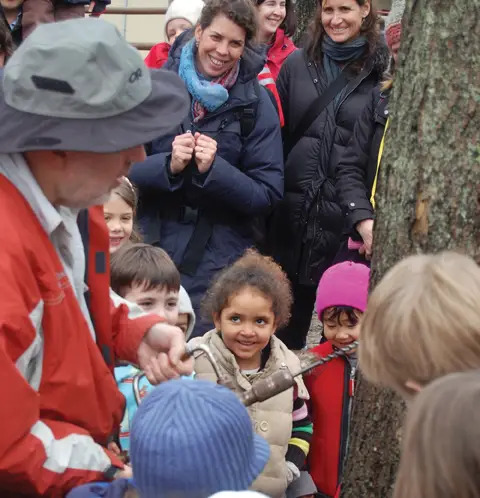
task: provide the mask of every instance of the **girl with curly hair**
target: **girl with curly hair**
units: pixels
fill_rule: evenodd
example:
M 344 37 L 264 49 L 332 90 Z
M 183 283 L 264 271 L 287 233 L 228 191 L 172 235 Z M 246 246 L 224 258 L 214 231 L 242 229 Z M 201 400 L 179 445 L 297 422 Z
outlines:
M 253 250 L 247 250 L 243 257 L 219 274 L 207 293 L 203 302 L 203 312 L 213 319 L 215 329 L 189 343 L 193 345 L 206 344 L 216 359 L 222 374 L 237 393 L 243 393 L 258 381 L 283 368 L 298 372 L 301 361 L 273 334 L 288 321 L 292 299 L 288 278 L 275 262 Z M 312 426 L 305 401 L 309 397 L 301 377 L 297 377 L 295 387 L 265 401 L 252 405 L 249 411 L 256 432 L 266 439 L 270 446 L 270 458 L 263 472 L 253 484 L 253 489 L 272 497 L 283 497 L 289 485 L 298 479 L 310 480 L 308 474 L 300 472 L 308 453 L 312 430 Z M 203 354 L 195 357 L 196 378 L 217 381 L 213 368 Z

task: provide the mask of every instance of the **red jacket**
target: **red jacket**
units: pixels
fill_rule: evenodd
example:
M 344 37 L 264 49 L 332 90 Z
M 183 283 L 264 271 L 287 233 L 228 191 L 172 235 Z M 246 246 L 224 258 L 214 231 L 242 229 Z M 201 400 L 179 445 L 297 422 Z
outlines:
M 318 491 L 328 497 L 335 497 L 339 495 L 340 484 L 348 439 L 349 413 L 349 407 L 353 392 L 355 370 L 350 368 L 349 362 L 344 358 L 336 358 L 325 365 L 318 367 L 311 373 L 303 377 L 310 395 L 310 407 L 314 430 L 308 458 L 309 466 L 309 471 L 317 487 Z M 310 350 L 323 358 L 334 351 L 330 343 L 326 342 Z
M 297 49 L 291 39 L 285 35 L 284 30 L 278 29 L 276 33 L 274 42 L 267 54 L 267 64 L 275 81 L 277 80 L 281 67 L 288 56 Z
M 109 300 L 109 275 L 108 236 L 100 207 L 91 209 L 87 222 L 91 244 L 88 261 L 89 305 L 98 343 L 97 347 L 53 244 L 28 203 L 12 183 L 0 174 L 0 212 L 11 214 L 4 217 L 0 234 L 0 419 L 2 430 L 0 434 L 0 496 L 62 496 L 72 487 L 90 481 L 101 480 L 110 465 L 122 466 L 121 462 L 104 447 L 118 428 L 124 409 L 124 399 L 118 390 L 113 377 L 102 356 L 113 366 L 116 357 L 135 362 L 139 343 L 148 328 L 160 321 L 160 317 L 144 316 L 134 319 L 125 303 L 116 306 Z
M 284 126 L 284 117 L 283 110 L 279 94 L 276 85 L 275 81 L 273 77 L 267 64 L 266 63 L 264 67 L 258 76 L 259 83 L 270 91 L 275 100 L 281 128 Z
M 169 50 L 171 46 L 166 42 L 162 42 L 153 46 L 147 55 L 145 59 L 145 64 L 150 68 L 157 69 L 162 68 L 168 59 Z

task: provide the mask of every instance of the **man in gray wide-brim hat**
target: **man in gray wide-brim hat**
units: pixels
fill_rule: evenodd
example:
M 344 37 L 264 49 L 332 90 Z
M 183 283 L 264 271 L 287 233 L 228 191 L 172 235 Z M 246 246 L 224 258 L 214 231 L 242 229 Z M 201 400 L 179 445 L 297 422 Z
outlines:
M 138 308 L 109 293 L 108 239 L 101 206 L 132 163 L 145 159 L 143 144 L 174 129 L 188 113 L 189 99 L 180 79 L 173 73 L 159 71 L 149 72 L 141 58 L 112 25 L 98 20 L 75 20 L 40 26 L 17 50 L 4 69 L 0 89 L 0 212 L 2 216 L 0 235 L 0 387 L 2 430 L 0 434 L 0 496 L 63 496 L 71 487 L 89 481 L 129 476 L 130 471 L 108 447 L 115 437 L 124 409 L 124 397 L 118 392 L 111 371 L 118 358 L 139 365 L 154 384 L 192 371 L 192 361 L 184 359 L 185 345 L 181 330 L 162 323 L 161 317 L 142 314 Z

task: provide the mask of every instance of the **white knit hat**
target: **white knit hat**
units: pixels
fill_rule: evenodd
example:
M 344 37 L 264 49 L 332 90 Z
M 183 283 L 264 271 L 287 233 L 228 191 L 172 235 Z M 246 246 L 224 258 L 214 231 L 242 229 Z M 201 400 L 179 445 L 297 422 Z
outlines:
M 167 26 L 170 21 L 174 19 L 184 19 L 191 23 L 193 27 L 197 23 L 204 5 L 203 0 L 173 0 L 173 1 L 168 8 L 165 17 L 165 32 L 166 36 Z

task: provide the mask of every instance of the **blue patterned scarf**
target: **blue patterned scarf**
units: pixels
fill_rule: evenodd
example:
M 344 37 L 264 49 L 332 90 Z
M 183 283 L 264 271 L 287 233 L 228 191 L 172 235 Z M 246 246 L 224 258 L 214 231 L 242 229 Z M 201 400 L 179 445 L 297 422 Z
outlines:
M 234 85 L 237 79 L 239 71 L 239 61 L 234 65 L 232 69 L 225 74 L 217 78 L 210 80 L 199 74 L 195 65 L 195 56 L 196 52 L 195 39 L 193 38 L 183 47 L 180 58 L 179 75 L 185 83 L 188 91 L 192 97 L 192 108 L 195 121 L 202 119 L 207 111 L 212 112 L 216 110 L 228 100 L 229 94 L 228 90 Z

